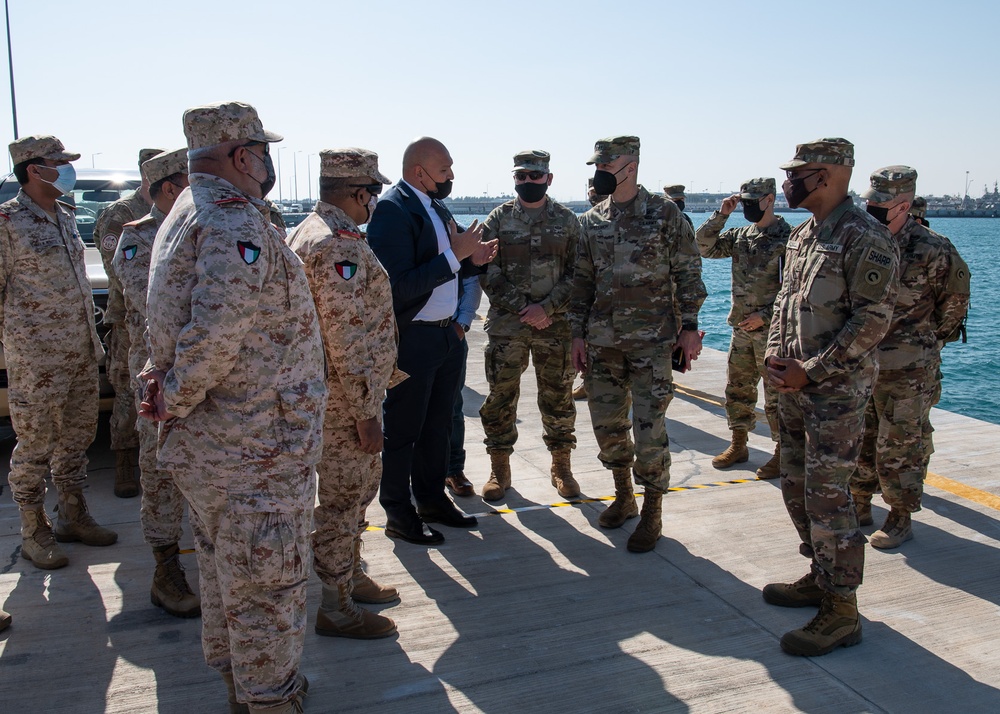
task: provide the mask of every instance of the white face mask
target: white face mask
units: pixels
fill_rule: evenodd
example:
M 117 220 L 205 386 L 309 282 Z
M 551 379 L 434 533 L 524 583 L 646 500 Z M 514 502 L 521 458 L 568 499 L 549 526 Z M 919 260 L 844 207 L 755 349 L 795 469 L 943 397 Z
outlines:
M 65 164 L 54 167 L 45 167 L 48 168 L 53 168 L 58 171 L 58 176 L 55 181 L 49 181 L 41 179 L 51 184 L 63 194 L 70 195 L 75 185 L 77 178 L 75 168 L 70 164 Z

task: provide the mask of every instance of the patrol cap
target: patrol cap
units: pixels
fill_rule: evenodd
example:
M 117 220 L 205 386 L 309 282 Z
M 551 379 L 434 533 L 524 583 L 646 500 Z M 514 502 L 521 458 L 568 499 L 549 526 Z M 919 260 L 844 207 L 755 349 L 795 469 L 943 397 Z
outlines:
M 78 153 L 67 152 L 62 142 L 56 137 L 49 135 L 33 135 L 25 137 L 21 137 L 8 145 L 12 163 L 16 165 L 32 159 L 40 158 L 58 161 L 61 160 L 76 161 L 82 156 Z
M 878 203 L 888 202 L 901 194 L 915 192 L 916 188 L 917 171 L 911 167 L 900 165 L 894 165 L 878 169 L 870 175 L 870 187 L 861 194 L 861 198 Z
M 157 155 L 165 152 L 165 149 L 155 148 L 142 148 L 139 152 L 138 162 L 140 167 L 147 161 Z
M 774 178 L 768 178 L 761 177 L 748 180 L 741 184 L 740 191 L 740 199 L 759 199 L 776 193 L 776 182 Z
M 513 171 L 540 171 L 545 173 L 549 173 L 550 153 L 540 150 L 528 150 L 517 153 L 514 157 L 514 166 Z
M 927 200 L 923 197 L 918 196 L 913 199 L 909 212 L 910 215 L 916 218 L 925 218 L 927 211 Z
M 265 130 L 255 108 L 247 103 L 231 101 L 189 108 L 185 111 L 183 117 L 183 125 L 189 151 L 212 146 L 231 141 L 244 140 L 265 143 L 283 141 L 283 136 Z
M 177 173 L 188 174 L 188 167 L 187 150 L 183 148 L 172 151 L 159 153 L 142 163 L 141 168 L 142 174 L 149 184 L 153 184 Z
M 617 136 L 598 140 L 595 144 L 595 152 L 587 162 L 587 164 L 608 163 L 623 155 L 633 155 L 638 156 L 640 152 L 640 139 L 635 136 Z
M 671 199 L 685 199 L 685 185 L 668 185 L 663 188 L 665 196 Z
M 385 185 L 392 182 L 378 171 L 378 155 L 374 152 L 359 148 L 346 148 L 342 149 L 329 149 L 320 151 L 320 177 L 343 178 L 365 177 Z
M 840 138 L 823 138 L 811 142 L 797 145 L 795 155 L 792 160 L 778 167 L 785 170 L 794 169 L 807 164 L 816 163 L 847 166 L 852 168 L 855 164 L 854 157 L 854 145 L 846 139 Z

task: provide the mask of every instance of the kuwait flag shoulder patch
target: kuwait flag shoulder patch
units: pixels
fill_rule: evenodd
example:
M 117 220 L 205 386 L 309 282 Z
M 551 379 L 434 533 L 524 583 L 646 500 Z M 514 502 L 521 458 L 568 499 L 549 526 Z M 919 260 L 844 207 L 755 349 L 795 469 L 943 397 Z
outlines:
M 341 261 L 334 264 L 339 275 L 345 280 L 349 280 L 354 277 L 357 271 L 357 264 L 349 261 Z
M 137 252 L 137 245 L 130 245 L 123 248 L 123 256 L 126 261 L 131 261 L 135 256 Z
M 261 250 L 261 248 L 248 241 L 238 241 L 237 244 L 239 252 L 242 258 L 247 265 L 251 265 L 255 263 L 259 257 Z

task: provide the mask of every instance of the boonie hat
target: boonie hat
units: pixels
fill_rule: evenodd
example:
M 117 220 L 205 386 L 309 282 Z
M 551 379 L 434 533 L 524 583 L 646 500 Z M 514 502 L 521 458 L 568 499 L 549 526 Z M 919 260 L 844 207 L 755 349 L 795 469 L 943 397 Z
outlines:
M 520 152 L 514 156 L 514 166 L 513 171 L 540 171 L 545 173 L 549 173 L 550 153 L 540 150 L 529 150 Z
M 265 130 L 255 108 L 248 104 L 236 101 L 225 102 L 195 107 L 185 110 L 183 117 L 183 125 L 189 151 L 212 146 L 231 141 L 244 140 L 265 143 L 283 141 L 282 135 Z
M 145 161 L 141 166 L 142 174 L 149 184 L 153 184 L 177 173 L 188 174 L 188 167 L 187 150 L 182 148 L 174 151 L 160 153 Z
M 392 182 L 378 170 L 378 155 L 374 152 L 359 148 L 343 148 L 345 149 L 324 150 L 320 152 L 320 176 L 331 178 L 344 178 L 367 177 L 373 181 L 385 184 Z
M 794 169 L 807 164 L 816 163 L 847 166 L 851 167 L 855 165 L 854 156 L 854 145 L 846 139 L 840 138 L 823 138 L 811 142 L 797 145 L 795 155 L 792 160 L 778 167 L 784 170 Z
M 40 158 L 59 161 L 60 160 L 77 161 L 82 155 L 78 153 L 67 152 L 62 142 L 56 137 L 49 135 L 31 135 L 16 140 L 8 145 L 12 163 L 16 165 L 32 159 Z
M 640 152 L 640 139 L 635 136 L 617 136 L 598 140 L 595 144 L 594 153 L 586 164 L 608 163 L 623 155 L 633 155 L 638 156 Z
M 759 199 L 764 197 L 776 193 L 776 182 L 774 178 L 768 178 L 761 177 L 751 179 L 741 184 L 740 191 L 740 199 Z
M 671 199 L 678 199 L 682 200 L 685 199 L 685 185 L 669 185 L 663 187 L 664 194 Z
M 911 167 L 900 165 L 894 165 L 878 169 L 870 175 L 870 187 L 861 194 L 861 198 L 877 203 L 882 203 L 890 201 L 900 194 L 915 192 L 916 187 L 917 171 Z

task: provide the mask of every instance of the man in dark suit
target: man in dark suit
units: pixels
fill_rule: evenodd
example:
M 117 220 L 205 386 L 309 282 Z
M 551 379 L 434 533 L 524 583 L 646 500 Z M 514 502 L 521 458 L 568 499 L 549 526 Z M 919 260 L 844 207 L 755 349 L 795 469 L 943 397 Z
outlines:
M 474 527 L 478 522 L 458 509 L 445 493 L 452 411 L 462 367 L 464 331 L 453 319 L 461 290 L 461 278 L 481 271 L 478 267 L 492 260 L 496 252 L 496 241 L 481 243 L 482 228 L 475 223 L 463 232 L 441 201 L 451 190 L 453 160 L 445 146 L 435 139 L 425 137 L 413 141 L 403 154 L 402 180 L 377 204 L 368 226 L 368 242 L 389 275 L 399 335 L 398 365 L 410 378 L 389 390 L 383 406 L 384 442 L 380 501 L 387 514 L 386 535 L 419 544 L 439 544 L 445 537 L 425 523 L 433 522 L 455 527 Z

